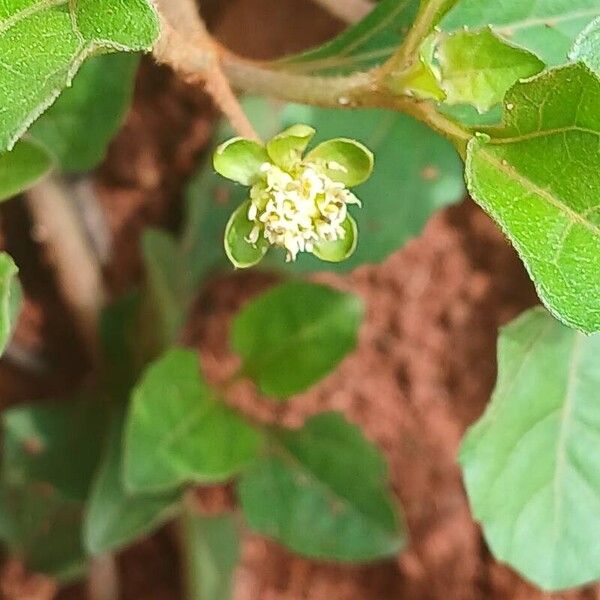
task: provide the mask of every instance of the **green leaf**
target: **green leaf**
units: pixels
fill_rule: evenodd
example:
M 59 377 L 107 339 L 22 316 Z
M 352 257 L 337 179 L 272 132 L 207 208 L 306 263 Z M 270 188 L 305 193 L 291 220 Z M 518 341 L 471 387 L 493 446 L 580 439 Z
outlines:
M 75 400 L 66 402 L 22 406 L 7 411 L 3 414 L 5 482 L 10 485 L 19 485 L 29 482 L 36 482 L 52 486 L 64 497 L 76 501 L 84 501 L 87 497 L 93 473 L 101 455 L 103 438 L 107 423 L 106 407 L 98 401 Z
M 597 151 L 600 129 L 600 80 L 583 65 L 577 64 L 545 73 L 532 80 L 517 85 L 506 95 L 503 128 L 487 130 L 491 138 L 474 139 L 469 146 L 466 170 L 468 185 L 473 198 L 499 223 L 514 245 L 525 263 L 543 301 L 553 313 L 566 323 L 588 333 L 600 330 L 600 224 L 598 199 L 600 195 L 600 155 Z
M 0 356 L 3 353 L 9 341 L 16 323 L 21 308 L 22 298 L 22 290 L 17 277 L 18 269 L 11 257 L 4 252 L 0 252 Z
M 373 153 L 365 146 L 356 140 L 344 138 L 335 138 L 321 143 L 307 154 L 306 160 L 322 164 L 324 173 L 331 179 L 341 183 L 348 187 L 359 185 L 367 180 L 373 171 L 374 159 Z
M 494 555 L 517 570 L 530 580 L 547 590 L 559 590 L 592 582 L 600 578 L 600 547 L 597 542 L 600 535 L 600 453 L 596 452 L 600 444 L 600 335 L 587 337 L 560 324 L 542 309 L 538 308 L 526 313 L 502 331 L 498 349 L 499 376 L 492 400 L 485 414 L 469 432 L 463 443 L 460 457 L 468 493 L 475 517 L 482 522 L 486 539 Z
M 321 260 L 336 263 L 347 259 L 353 254 L 356 249 L 358 241 L 358 229 L 355 221 L 351 216 L 347 216 L 346 220 L 342 224 L 345 234 L 344 238 L 335 241 L 323 242 L 315 245 L 313 254 Z
M 99 333 L 104 367 L 101 384 L 111 399 L 120 402 L 124 402 L 128 399 L 130 391 L 139 375 L 140 361 L 139 351 L 140 291 L 136 290 L 125 294 L 103 308 L 100 316 Z
M 248 240 L 251 232 L 255 225 L 247 216 L 250 203 L 249 200 L 239 206 L 232 214 L 225 229 L 224 240 L 225 253 L 233 265 L 237 268 L 248 268 L 256 265 L 262 260 L 269 248 L 268 241 L 261 237 L 253 244 Z
M 54 576 L 60 583 L 68 583 L 83 576 L 86 566 L 86 558 L 81 541 L 82 503 L 65 498 L 56 489 L 40 483 L 25 483 L 23 485 L 13 486 L 1 485 L 0 490 L 0 507 L 3 523 L 1 536 L 10 554 L 24 561 L 29 570 Z
M 102 441 L 105 435 L 106 411 L 102 403 L 86 400 L 77 400 L 63 403 L 23 406 L 6 411 L 3 415 L 3 449 L 0 500 L 3 523 L 1 533 L 11 553 L 24 560 L 30 569 L 50 574 L 62 581 L 67 581 L 79 576 L 86 564 L 81 541 L 81 526 L 83 501 L 87 496 L 92 476 L 101 452 Z
M 418 9 L 419 0 L 382 0 L 365 18 L 345 31 L 335 39 L 319 47 L 291 57 L 277 63 L 280 67 L 290 70 L 313 73 L 339 74 L 367 70 L 383 63 L 390 57 L 400 44 L 413 21 Z
M 325 413 L 311 418 L 302 429 L 295 431 L 276 429 L 271 434 L 269 453 L 256 463 L 243 477 L 238 488 L 244 514 L 250 526 L 258 532 L 275 539 L 294 551 L 312 558 L 345 561 L 364 561 L 395 555 L 405 544 L 404 528 L 387 488 L 387 471 L 386 464 L 376 448 L 363 437 L 359 429 L 347 422 L 339 413 Z
M 507 90 L 520 79 L 535 75 L 544 68 L 544 64 L 534 55 L 527 51 L 504 42 L 488 28 L 474 32 L 463 30 L 442 38 L 435 54 L 440 64 L 440 76 L 442 88 L 446 94 L 445 102 L 449 104 L 472 104 L 480 113 L 484 113 L 495 105 L 501 102 Z
M 569 55 L 569 58 L 574 61 L 583 61 L 587 66 L 598 74 L 600 74 L 600 19 L 596 19 L 585 28 L 577 38 Z
M 240 311 L 233 323 L 231 346 L 243 359 L 243 372 L 252 378 L 265 394 L 283 398 L 304 391 L 331 371 L 356 346 L 358 330 L 363 316 L 363 307 L 359 298 L 351 294 L 340 292 L 325 286 L 299 282 L 282 284 L 258 297 Z
M 145 230 L 142 239 L 142 251 L 146 273 L 142 303 L 143 321 L 153 323 L 153 328 L 146 328 L 141 331 L 143 352 L 146 357 L 153 358 L 164 351 L 173 341 L 183 325 L 191 297 L 191 287 L 178 244 L 174 236 L 165 231 L 150 228 Z
M 288 170 L 301 159 L 303 153 L 313 137 L 316 131 L 311 127 L 297 123 L 274 137 L 267 143 L 266 148 L 272 162 L 284 170 Z
M 265 148 L 256 142 L 238 137 L 225 142 L 216 148 L 213 158 L 213 165 L 215 170 L 224 177 L 233 181 L 246 185 L 252 185 L 260 175 L 260 168 L 264 163 L 269 162 L 269 156 Z
M 5 0 L 0 7 L 0 98 L 2 117 L 0 121 L 0 151 L 10 149 L 31 124 L 56 100 L 62 89 L 68 86 L 84 60 L 93 54 L 114 50 L 135 51 L 149 49 L 158 35 L 158 20 L 154 10 L 147 0 L 80 0 L 75 3 L 68 0 Z
M 62 170 L 68 172 L 90 171 L 103 161 L 108 145 L 120 127 L 131 100 L 135 75 L 139 61 L 139 55 L 120 53 L 100 56 L 92 59 L 83 65 L 74 80 L 72 87 L 64 91 L 56 102 L 33 126 L 30 131 L 33 136 L 45 144 L 59 160 Z
M 588 22 L 600 15 L 600 0 L 546 0 L 542 2 L 535 0 L 525 0 L 501 2 L 497 0 L 460 0 L 442 21 L 440 25 L 441 29 L 447 32 L 457 31 L 465 27 L 472 29 L 489 26 L 499 35 L 511 42 L 533 52 L 547 65 L 552 66 L 565 63 L 570 48 L 575 38 Z
M 141 537 L 149 534 L 174 516 L 179 510 L 178 498 L 179 494 L 175 492 L 159 495 L 131 495 L 125 491 L 121 477 L 123 450 L 123 439 L 124 417 L 123 411 L 119 410 L 112 423 L 105 455 L 94 480 L 85 513 L 83 537 L 86 549 L 91 555 L 98 555 L 118 550 Z
M 20 140 L 11 151 L 0 153 L 0 202 L 13 197 L 24 191 L 33 185 L 49 172 L 53 165 L 53 159 L 44 147 L 32 140 Z
M 187 483 L 215 483 L 225 481 L 239 473 L 256 455 L 261 443 L 261 435 L 215 397 L 215 393 L 200 377 L 197 353 L 181 349 L 171 349 L 149 367 L 133 393 L 125 434 L 125 487 L 130 493 L 159 492 L 175 489 Z
M 236 528 L 235 517 L 230 515 L 214 517 L 200 517 L 187 511 L 182 520 L 182 539 L 186 550 L 184 554 L 187 597 L 204 600 L 231 600 L 234 586 L 233 576 L 240 557 L 240 541 Z

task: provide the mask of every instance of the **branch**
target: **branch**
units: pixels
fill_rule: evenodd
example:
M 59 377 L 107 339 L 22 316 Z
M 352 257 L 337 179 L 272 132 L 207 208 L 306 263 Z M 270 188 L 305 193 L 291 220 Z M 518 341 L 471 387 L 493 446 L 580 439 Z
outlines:
M 249 139 L 259 140 L 259 137 L 243 110 L 221 68 L 219 52 L 202 19 L 193 0 L 154 0 L 161 19 L 161 35 L 153 51 L 154 56 L 158 62 L 166 64 L 191 81 L 204 80 L 208 91 L 215 103 L 228 119 L 238 134 Z
M 161 39 L 154 51 L 155 57 L 189 78 L 203 77 L 208 80 L 207 87 L 222 110 L 244 137 L 255 137 L 248 121 L 232 91 L 233 87 L 245 92 L 274 97 L 285 101 L 337 108 L 384 108 L 406 113 L 425 123 L 455 143 L 462 153 L 466 141 L 472 136 L 471 132 L 437 112 L 432 104 L 410 96 L 393 93 L 382 83 L 389 72 L 395 70 L 397 62 L 404 63 L 412 60 L 422 40 L 429 32 L 438 18 L 457 0 L 431 0 L 423 4 L 415 25 L 407 37 L 404 44 L 384 66 L 346 76 L 316 76 L 290 73 L 273 69 L 258 62 L 247 60 L 219 47 L 210 36 L 196 11 L 193 0 L 155 0 L 160 10 L 163 24 Z
M 332 15 L 349 24 L 353 24 L 363 19 L 374 7 L 373 3 L 369 0 L 311 0 L 316 4 L 326 9 Z
M 374 81 L 370 73 L 359 73 L 342 77 L 325 77 L 296 74 L 273 70 L 256 63 L 242 59 L 232 54 L 227 54 L 222 58 L 223 70 L 233 86 L 245 92 L 270 96 L 289 101 L 328 107 L 356 107 L 377 105 L 374 96 L 377 92 Z

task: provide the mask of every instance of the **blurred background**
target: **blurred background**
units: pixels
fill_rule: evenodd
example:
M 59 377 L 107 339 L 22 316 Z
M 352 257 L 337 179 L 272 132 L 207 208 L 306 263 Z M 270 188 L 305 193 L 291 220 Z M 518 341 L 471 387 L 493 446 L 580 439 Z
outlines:
M 294 425 L 309 415 L 328 409 L 342 410 L 383 452 L 388 462 L 393 490 L 404 505 L 411 537 L 409 548 L 395 560 L 368 566 L 344 567 L 305 560 L 258 536 L 247 535 L 235 581 L 235 600 L 534 599 L 549 597 L 535 590 L 490 557 L 470 513 L 455 458 L 462 434 L 483 412 L 495 380 L 497 329 L 537 301 L 520 261 L 497 228 L 466 198 L 434 214 L 421 234 L 379 265 L 360 267 L 348 274 L 319 273 L 312 278 L 358 293 L 366 302 L 367 315 L 358 350 L 314 390 L 280 406 L 258 401 L 249 390 L 235 400 L 257 418 Z M 146 56 L 139 71 L 133 105 L 102 166 L 93 173 L 72 183 L 86 199 L 96 235 L 105 251 L 103 272 L 109 295 L 117 297 L 143 277 L 139 237 L 148 225 L 179 231 L 187 188 L 209 153 L 220 117 L 199 85 L 185 83 Z M 25 203 L 12 201 L 0 206 L 0 242 L 20 266 L 26 301 L 11 349 L 0 363 L 0 399 L 3 409 L 30 400 L 61 397 L 85 384 L 90 365 L 44 243 L 44 230 L 33 226 Z M 249 58 L 268 59 L 296 52 L 334 37 L 345 25 L 308 0 L 215 0 L 203 2 L 203 13 L 212 32 L 223 45 Z M 199 349 L 207 376 L 218 381 L 235 360 L 227 347 L 227 332 L 231 319 L 243 302 L 276 281 L 274 276 L 250 272 L 209 278 L 184 332 L 185 342 Z M 123 598 L 130 600 L 177 600 L 181 595 L 176 535 L 169 527 L 120 554 L 117 561 Z M 87 597 L 83 584 L 58 592 L 52 581 L 23 571 L 17 563 L 5 562 L 0 575 L 0 596 L 8 600 L 75 600 Z M 198 501 L 208 514 L 218 514 L 234 502 L 230 488 L 198 490 Z M 228 206 L 228 189 L 218 183 L 199 187 L 197 202 Z M 434 167 L 420 172 L 425 186 L 441 175 Z M 554 598 L 600 598 L 600 593 L 592 590 Z M 418 139 L 402 139 L 397 144 L 418 144 Z

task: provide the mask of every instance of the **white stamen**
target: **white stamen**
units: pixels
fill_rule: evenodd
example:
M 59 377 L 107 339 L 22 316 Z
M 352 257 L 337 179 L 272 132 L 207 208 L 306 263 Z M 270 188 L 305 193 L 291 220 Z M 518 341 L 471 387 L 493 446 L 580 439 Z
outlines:
M 294 261 L 299 253 L 304 251 L 311 252 L 318 243 L 326 241 L 334 241 L 345 238 L 345 231 L 342 225 L 347 216 L 347 204 L 360 204 L 359 200 L 342 184 L 331 179 L 319 170 L 318 166 L 308 163 L 301 163 L 293 176 L 272 164 L 264 163 L 260 169 L 265 176 L 264 180 L 256 184 L 251 191 L 251 202 L 247 216 L 255 224 L 248 238 L 249 242 L 255 244 L 261 235 L 272 245 L 285 248 L 287 252 L 286 261 Z M 331 169 L 347 171 L 344 167 L 331 160 L 326 166 Z

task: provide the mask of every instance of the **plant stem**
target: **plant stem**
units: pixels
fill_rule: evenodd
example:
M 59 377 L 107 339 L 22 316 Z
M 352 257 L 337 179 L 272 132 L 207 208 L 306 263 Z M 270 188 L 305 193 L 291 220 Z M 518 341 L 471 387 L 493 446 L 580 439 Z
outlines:
M 89 600 L 117 600 L 120 596 L 118 571 L 114 555 L 110 554 L 95 557 L 91 563 L 88 581 L 88 594 Z
M 346 77 L 322 77 L 289 73 L 270 69 L 258 63 L 245 60 L 231 54 L 225 54 L 222 62 L 224 72 L 233 86 L 248 93 L 253 93 L 276 97 L 284 100 L 328 107 L 343 107 L 372 106 L 373 84 L 371 73 L 359 73 Z
M 407 114 L 411 115 L 451 141 L 455 146 L 463 161 L 466 157 L 467 148 L 468 142 L 473 138 L 473 133 L 468 129 L 453 121 L 435 109 L 434 105 L 427 101 L 423 101 L 414 103 L 410 110 L 406 110 Z
M 98 315 L 104 300 L 104 289 L 100 265 L 90 246 L 67 187 L 58 177 L 52 176 L 45 179 L 30 189 L 27 195 L 28 206 L 40 239 L 48 248 L 50 259 L 56 268 L 58 281 L 67 302 L 73 311 L 76 320 L 92 359 L 96 365 L 99 359 L 98 350 Z
M 349 24 L 353 24 L 363 19 L 374 7 L 373 3 L 369 0 L 311 0 L 316 4 L 326 9 L 332 15 Z

